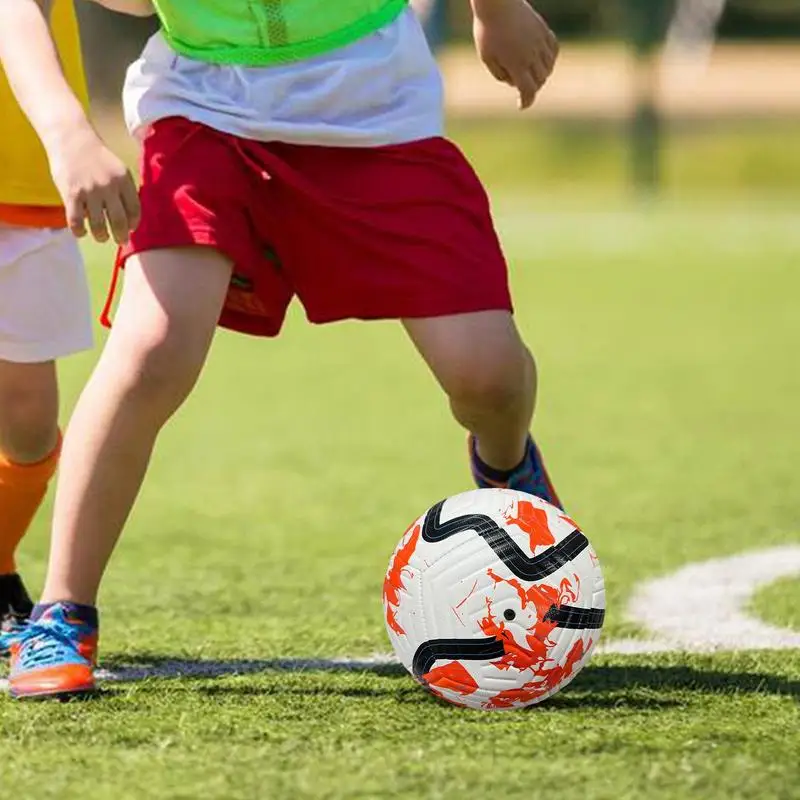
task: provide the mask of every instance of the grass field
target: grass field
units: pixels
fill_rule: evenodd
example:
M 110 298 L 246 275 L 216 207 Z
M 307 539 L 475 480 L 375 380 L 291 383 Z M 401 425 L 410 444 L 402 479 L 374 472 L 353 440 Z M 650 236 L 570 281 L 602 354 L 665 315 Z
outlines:
M 257 800 L 273 798 L 664 798 L 789 800 L 800 797 L 800 650 L 598 657 L 569 689 L 539 709 L 523 713 L 473 713 L 436 703 L 393 664 L 354 668 L 329 662 L 292 670 L 292 660 L 366 657 L 387 651 L 379 594 L 388 557 L 408 522 L 433 502 L 468 486 L 463 436 L 449 421 L 444 402 L 397 326 L 345 324 L 325 329 L 308 327 L 297 312 L 280 342 L 266 343 L 220 335 L 201 386 L 162 441 L 151 475 L 104 588 L 103 666 L 154 669 L 170 660 L 216 662 L 214 670 L 243 674 L 108 683 L 103 699 L 85 704 L 31 706 L 0 702 L 0 798 L 73 800 Z M 591 537 L 605 567 L 609 609 L 605 640 L 640 634 L 625 618 L 624 609 L 636 584 L 696 561 L 798 542 L 798 492 L 800 373 L 797 368 L 800 206 L 735 204 L 565 205 L 510 191 L 497 197 L 497 218 L 511 259 L 519 320 L 540 361 L 542 389 L 537 432 L 569 510 Z M 786 579 L 758 593 L 751 605 L 766 622 L 800 628 L 800 581 Z M 46 550 L 44 513 L 25 547 L 22 565 L 34 586 L 41 580 Z M 64 365 L 65 403 L 70 406 L 94 359 L 88 355 Z M 105 285 L 109 253 L 88 250 L 98 297 Z
M 476 117 L 453 120 L 450 130 L 470 156 L 491 179 L 492 187 L 511 190 L 522 186 L 555 188 L 562 194 L 584 194 L 588 191 L 607 193 L 612 187 L 622 195 L 627 190 L 631 172 L 631 156 L 627 122 L 601 119 L 550 120 L 538 118 L 535 114 L 513 118 Z M 792 203 L 800 177 L 800 154 L 794 145 L 800 132 L 800 120 L 796 117 L 774 119 L 706 120 L 665 119 L 660 164 L 662 191 L 671 197 L 686 200 L 710 194 L 781 197 Z M 492 140 L 503 142 L 503 148 L 488 146 Z

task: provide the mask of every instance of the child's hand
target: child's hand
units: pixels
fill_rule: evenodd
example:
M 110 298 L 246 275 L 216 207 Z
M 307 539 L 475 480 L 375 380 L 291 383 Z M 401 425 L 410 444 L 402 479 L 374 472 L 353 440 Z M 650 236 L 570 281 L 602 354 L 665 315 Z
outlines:
M 524 0 L 472 0 L 474 15 L 474 37 L 477 50 L 483 62 L 495 78 L 516 88 L 519 92 L 519 105 L 522 110 L 530 107 L 539 91 L 552 73 L 559 49 L 557 39 L 543 18 Z
M 114 240 L 119 244 L 125 243 L 139 222 L 140 208 L 138 195 L 133 178 L 123 162 L 109 150 L 89 125 L 72 129 L 47 143 L 52 175 L 66 209 L 67 222 L 74 236 L 83 237 L 87 234 L 86 223 L 97 242 L 106 242 L 109 238 L 109 226 Z

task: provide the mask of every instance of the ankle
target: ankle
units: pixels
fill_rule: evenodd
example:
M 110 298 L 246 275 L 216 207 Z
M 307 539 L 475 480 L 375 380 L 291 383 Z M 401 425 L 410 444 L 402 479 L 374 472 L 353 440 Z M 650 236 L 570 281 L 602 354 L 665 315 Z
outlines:
M 503 450 L 488 450 L 479 444 L 477 437 L 472 436 L 472 457 L 480 473 L 492 481 L 504 482 L 524 467 L 527 462 L 531 438 L 527 435 L 521 448 L 517 448 L 513 451 Z
M 96 607 L 97 590 L 92 591 L 83 587 L 77 588 L 75 579 L 63 580 L 58 577 L 55 581 L 47 580 L 40 596 L 40 603 L 48 605 L 63 604 L 71 604 L 79 606 Z
M 59 606 L 67 614 L 72 618 L 77 619 L 93 628 L 97 628 L 99 624 L 99 616 L 97 608 L 93 605 L 80 604 L 69 601 L 55 601 L 53 602 L 40 602 L 35 605 L 31 614 L 31 619 L 34 623 L 41 618 L 44 614 L 55 606 Z

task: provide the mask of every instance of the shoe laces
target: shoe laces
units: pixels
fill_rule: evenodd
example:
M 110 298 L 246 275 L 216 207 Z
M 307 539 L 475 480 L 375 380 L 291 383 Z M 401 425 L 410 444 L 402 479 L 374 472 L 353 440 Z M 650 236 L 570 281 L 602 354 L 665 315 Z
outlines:
M 59 660 L 65 655 L 80 655 L 76 633 L 68 630 L 68 624 L 54 624 L 49 620 L 45 622 L 40 621 L 17 623 L 12 630 L 0 635 L 0 652 L 5 653 L 16 649 L 16 657 L 23 662 L 26 668 L 47 665 Z

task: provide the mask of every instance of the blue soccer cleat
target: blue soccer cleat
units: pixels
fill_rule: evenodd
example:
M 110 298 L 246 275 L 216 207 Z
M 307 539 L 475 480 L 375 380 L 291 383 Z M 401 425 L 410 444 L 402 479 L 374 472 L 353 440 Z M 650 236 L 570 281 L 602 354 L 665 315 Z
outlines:
M 98 626 L 78 617 L 69 604 L 56 603 L 45 610 L 40 617 L 0 637 L 0 649 L 10 650 L 11 662 L 9 678 L 10 696 L 15 699 L 52 697 L 64 699 L 96 691 L 95 669 L 98 635 Z
M 545 467 L 540 451 L 530 436 L 527 441 L 526 452 L 522 464 L 510 475 L 506 481 L 498 481 L 485 474 L 477 455 L 475 436 L 469 436 L 469 451 L 472 476 L 478 488 L 505 488 L 523 492 L 536 496 L 563 511 L 563 507 Z

